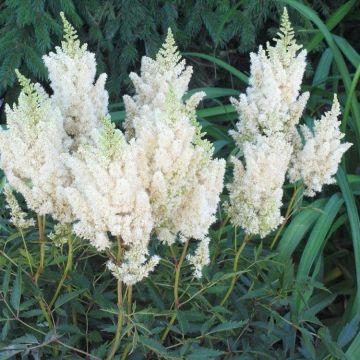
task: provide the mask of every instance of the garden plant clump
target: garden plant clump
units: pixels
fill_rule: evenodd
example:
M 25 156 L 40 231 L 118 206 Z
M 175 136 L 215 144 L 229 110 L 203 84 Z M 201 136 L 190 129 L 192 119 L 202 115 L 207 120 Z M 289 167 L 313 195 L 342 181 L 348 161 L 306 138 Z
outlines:
M 125 94 L 123 124 L 116 124 L 117 115 L 110 110 L 105 73 L 97 76 L 95 55 L 79 40 L 77 32 L 61 12 L 65 36 L 60 46 L 42 58 L 49 74 L 51 94 L 16 70 L 21 90 L 17 103 L 6 107 L 7 126 L 0 131 L 0 165 L 4 173 L 2 184 L 4 205 L 0 254 L 0 305 L 1 315 L 0 359 L 266 359 L 356 359 L 360 352 L 360 253 L 359 218 L 354 197 L 359 181 L 356 175 L 347 176 L 343 169 L 347 166 L 345 152 L 359 139 L 343 140 L 348 125 L 357 129 L 356 83 L 359 70 L 349 88 L 348 100 L 325 88 L 311 96 L 311 87 L 304 91 L 303 81 L 307 63 L 307 50 L 298 45 L 286 7 L 281 18 L 280 29 L 273 41 L 250 55 L 250 77 L 226 64 L 226 68 L 248 84 L 244 92 L 207 88 L 189 91 L 193 68 L 187 65 L 178 51 L 171 28 L 155 58 L 142 56 L 140 74 L 129 74 L 136 92 L 131 96 Z M 347 231 L 354 240 L 355 261 L 350 271 L 344 267 L 345 248 L 328 256 L 325 243 Z M 231 110 L 210 115 L 211 92 L 238 95 L 230 99 L 231 105 L 219 106 Z M 326 94 L 326 104 L 310 116 L 308 111 L 320 96 Z M 345 78 L 346 66 L 340 52 L 332 45 Z M 340 193 L 327 186 L 338 182 Z M 217 127 L 211 121 L 230 124 Z M 343 121 L 340 102 L 345 102 Z M 308 9 L 299 5 L 300 12 Z

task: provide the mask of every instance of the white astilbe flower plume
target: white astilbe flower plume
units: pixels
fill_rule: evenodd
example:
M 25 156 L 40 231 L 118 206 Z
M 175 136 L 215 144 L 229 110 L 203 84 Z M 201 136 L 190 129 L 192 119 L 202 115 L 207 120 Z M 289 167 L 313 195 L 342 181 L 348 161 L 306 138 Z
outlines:
M 144 253 L 144 247 L 137 248 L 136 245 L 132 245 L 129 250 L 125 252 L 123 261 L 120 266 L 117 265 L 111 260 L 107 262 L 107 267 L 112 273 L 115 277 L 123 282 L 128 285 L 132 285 L 140 281 L 144 278 L 148 276 L 151 271 L 158 265 L 160 259 L 157 255 L 151 256 L 148 260 L 148 253 L 146 250 Z
M 258 54 L 251 54 L 251 66 L 250 85 L 245 94 L 240 95 L 240 100 L 232 100 L 240 116 L 236 131 L 230 132 L 244 158 L 243 162 L 234 157 L 234 181 L 229 187 L 230 204 L 228 206 L 232 224 L 243 227 L 247 234 L 259 234 L 262 238 L 282 222 L 281 212 L 283 187 L 286 171 L 292 183 L 302 179 L 306 187 L 304 194 L 310 196 L 321 190 L 322 185 L 332 182 L 342 155 L 350 145 L 339 143 L 342 136 L 337 119 L 340 109 L 336 97 L 332 110 L 315 123 L 314 134 L 305 126 L 300 126 L 305 139 L 305 146 L 302 145 L 297 126 L 308 98 L 308 93 L 299 94 L 306 63 L 306 50 L 298 52 L 301 47 L 296 43 L 291 25 L 285 7 L 275 47 L 267 44 L 266 51 L 260 47 Z
M 71 177 L 61 161 L 60 154 L 68 151 L 71 141 L 63 129 L 63 118 L 58 108 L 54 107 L 48 96 L 39 84 L 33 84 L 18 72 L 17 73 L 22 88 L 17 105 L 11 109 L 7 104 L 6 111 L 8 129 L 0 131 L 0 166 L 4 171 L 10 185 L 24 196 L 28 207 L 40 215 L 50 214 L 62 223 L 71 221 L 71 211 L 64 195 L 64 188 L 71 183 Z
M 301 144 L 301 139 L 299 139 L 299 146 L 292 159 L 291 165 L 288 176 L 291 182 L 302 180 L 305 186 L 304 194 L 308 196 L 314 196 L 316 192 L 320 192 L 324 184 L 331 184 L 335 182 L 334 176 L 337 170 L 343 154 L 346 152 L 351 145 L 350 143 L 340 143 L 345 134 L 340 132 L 340 122 L 338 118 L 340 114 L 340 106 L 335 94 L 331 110 L 324 114 L 320 120 L 315 120 L 313 130 L 309 129 L 306 125 L 302 125 L 300 129 L 305 141 L 303 147 Z
M 207 235 L 209 227 L 214 221 L 216 209 L 223 185 L 224 165 L 224 160 L 212 159 L 213 148 L 203 137 L 199 126 L 196 121 L 195 109 L 205 94 L 199 93 L 194 95 L 184 103 L 182 97 L 187 90 L 192 72 L 192 67 L 186 67 L 177 50 L 171 31 L 169 30 L 165 43 L 157 55 L 156 60 L 146 57 L 142 58 L 141 77 L 133 73 L 129 75 L 134 84 L 136 93 L 134 97 L 125 96 L 124 101 L 126 106 L 127 116 L 125 125 L 127 137 L 134 138 L 142 152 L 140 164 L 142 178 L 149 195 L 153 214 L 155 231 L 160 239 L 166 243 L 170 244 L 174 242 L 178 233 L 188 238 L 202 239 Z
M 210 263 L 210 257 L 209 246 L 210 238 L 206 237 L 200 241 L 193 255 L 188 254 L 187 259 L 189 262 L 194 268 L 194 275 L 197 279 L 202 277 L 202 268 Z
M 254 144 L 248 142 L 243 144 L 245 165 L 237 158 L 232 159 L 234 166 L 234 181 L 228 186 L 230 194 L 228 211 L 233 225 L 242 227 L 247 234 L 258 234 L 263 237 L 276 228 L 282 221 L 280 210 L 282 203 L 283 185 L 291 154 L 291 146 L 280 136 L 272 137 L 258 136 L 257 140 Z
M 33 219 L 28 219 L 26 218 L 26 214 L 21 208 L 11 189 L 10 185 L 6 184 L 3 190 L 3 191 L 5 195 L 6 201 L 10 210 L 10 221 L 15 227 L 19 229 L 24 230 L 35 225 L 35 223 Z
M 100 252 L 112 246 L 108 235 L 120 236 L 126 249 L 124 262 L 121 267 L 117 267 L 116 276 L 129 285 L 139 281 L 151 271 L 158 262 L 157 256 L 148 260 L 148 246 L 153 225 L 149 198 L 142 184 L 137 163 L 137 149 L 134 141 L 127 143 L 121 131 L 116 129 L 106 116 L 102 121 L 102 128 L 93 130 L 94 146 L 88 145 L 80 148 L 78 156 L 65 156 L 65 162 L 70 168 L 74 176 L 74 184 L 65 190 L 77 220 L 74 226 L 75 233 L 84 238 L 88 239 Z M 114 272 L 116 264 L 110 264 L 110 269 Z
M 101 74 L 95 83 L 96 67 L 95 55 L 87 50 L 87 44 L 80 45 L 75 29 L 71 25 L 65 18 L 63 12 L 61 15 L 64 25 L 64 40 L 61 47 L 56 47 L 56 52 L 43 57 L 44 63 L 48 69 L 51 86 L 54 92 L 52 99 L 54 106 L 59 107 L 64 118 L 64 126 L 67 133 L 75 138 L 73 146 L 75 148 L 81 143 L 91 141 L 91 134 L 92 130 L 100 125 L 98 118 L 107 114 L 108 98 L 108 94 L 104 87 L 106 79 L 106 74 Z
M 287 139 L 291 140 L 295 126 L 299 121 L 309 96 L 307 92 L 300 95 L 299 92 L 306 65 L 306 50 L 298 51 L 301 47 L 294 41 L 294 34 L 285 8 L 282 18 L 280 31 L 274 47 L 267 43 L 266 50 L 260 46 L 257 54 L 251 53 L 251 63 L 249 85 L 245 94 L 241 94 L 238 100 L 231 99 L 239 115 L 239 120 L 236 131 L 230 131 L 239 148 L 242 149 L 244 142 L 254 142 L 258 134 L 269 136 L 277 132 L 282 132 Z

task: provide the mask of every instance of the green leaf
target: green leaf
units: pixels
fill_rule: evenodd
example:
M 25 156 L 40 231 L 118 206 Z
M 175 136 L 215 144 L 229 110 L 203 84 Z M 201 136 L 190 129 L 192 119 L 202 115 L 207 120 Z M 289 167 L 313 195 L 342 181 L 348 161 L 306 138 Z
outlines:
M 0 350 L 0 360 L 14 359 L 15 355 L 20 353 L 26 349 L 26 346 L 22 345 L 10 345 L 6 347 L 5 347 Z
M 298 280 L 307 278 L 310 272 L 312 266 L 314 262 L 322 248 L 323 243 L 335 217 L 344 201 L 340 194 L 336 192 L 329 200 L 323 210 L 323 212 L 318 219 L 311 233 L 304 250 L 300 261 L 297 276 Z
M 359 359 L 360 349 L 360 333 L 359 331 L 355 338 L 346 352 L 346 357 L 347 355 L 348 360 L 357 360 Z
M 200 53 L 193 52 L 190 52 L 186 53 L 181 54 L 186 57 L 195 57 L 204 59 L 214 63 L 215 64 L 226 70 L 240 80 L 247 84 L 248 84 L 248 77 L 243 73 L 224 61 L 213 56 Z
M 190 325 L 188 320 L 184 313 L 180 310 L 177 310 L 176 313 L 177 314 L 176 317 L 181 329 L 182 334 L 187 334 L 190 328 Z
M 347 323 L 341 331 L 338 337 L 337 342 L 338 346 L 342 348 L 348 344 L 359 332 L 359 329 L 360 315 L 359 315 L 354 318 L 348 323 Z
M 191 354 L 187 356 L 186 355 L 186 360 L 206 360 L 206 359 L 220 356 L 224 354 L 224 352 L 219 350 L 209 348 L 201 347 L 197 347 L 199 348 L 192 349 Z
M 11 269 L 12 264 L 9 261 L 7 268 L 6 266 L 5 274 L 3 280 L 2 291 L 4 295 L 5 297 L 7 293 L 8 292 L 10 279 Z
M 324 208 L 324 212 L 318 219 L 310 235 L 301 257 L 297 273 L 297 282 L 300 284 L 307 280 L 315 260 L 321 253 L 327 239 L 327 235 L 338 212 L 344 201 L 340 194 L 336 192 L 329 200 Z M 305 305 L 303 300 L 305 300 L 311 295 L 311 290 L 305 291 L 297 291 L 295 295 L 296 299 L 297 314 L 300 314 L 300 311 L 303 307 Z
M 336 25 L 340 23 L 342 19 L 346 16 L 355 4 L 356 4 L 357 0 L 350 0 L 337 9 L 335 13 L 330 16 L 326 23 L 326 27 L 330 30 L 332 30 Z M 310 42 L 306 45 L 306 49 L 310 52 L 311 51 L 318 46 L 319 43 L 323 40 L 324 36 L 322 32 L 317 33 Z
M 331 49 L 327 48 L 323 53 L 317 66 L 313 79 L 312 85 L 315 86 L 319 83 L 322 83 L 328 78 L 332 62 L 333 62 L 333 55 L 331 51 Z M 325 84 L 323 84 L 323 87 L 325 87 Z
M 237 117 L 237 115 L 236 111 L 233 105 L 221 105 L 223 106 L 219 106 L 211 107 L 203 109 L 199 109 L 197 112 L 197 116 L 201 118 L 205 118 L 217 116 L 222 115 L 236 114 Z
M 214 327 L 208 331 L 206 335 L 222 332 L 224 331 L 228 331 L 242 327 L 246 324 L 246 321 L 226 321 Z
M 315 201 L 309 205 L 305 208 L 300 210 L 298 214 L 295 215 L 286 229 L 279 242 L 277 250 L 279 251 L 278 259 L 282 262 L 286 260 L 291 257 L 296 248 L 307 233 L 323 212 L 322 209 L 328 199 L 320 199 Z
M 331 338 L 330 332 L 329 332 L 328 328 L 321 328 L 318 333 L 326 348 L 330 353 L 331 355 L 335 356 L 336 359 L 343 360 L 347 360 L 347 358 L 343 351 L 339 348 L 339 347 Z
M 20 267 L 18 267 L 17 274 L 14 282 L 12 291 L 10 299 L 10 303 L 14 309 L 18 312 L 19 310 L 19 308 L 21 296 L 22 276 Z
M 80 295 L 86 291 L 86 289 L 78 289 L 80 290 L 73 291 L 62 295 L 56 300 L 55 304 L 54 309 L 60 308 L 63 305 L 67 303 Z
M 39 344 L 39 342 L 37 338 L 33 335 L 31 334 L 27 334 L 25 335 L 20 337 L 13 340 L 12 341 L 13 343 L 20 344 Z
M 360 56 L 356 50 L 350 45 L 346 39 L 337 35 L 333 35 L 335 41 L 338 46 L 345 56 L 351 63 L 356 69 L 359 66 L 360 62 Z
M 152 351 L 161 355 L 168 355 L 167 349 L 158 341 L 148 337 L 142 336 L 140 336 L 139 340 L 144 346 Z
M 351 229 L 351 236 L 353 244 L 356 272 L 357 290 L 354 313 L 360 313 L 360 223 L 358 211 L 353 194 L 352 193 L 345 173 L 343 169 L 339 167 L 336 178 L 342 192 L 346 207 Z

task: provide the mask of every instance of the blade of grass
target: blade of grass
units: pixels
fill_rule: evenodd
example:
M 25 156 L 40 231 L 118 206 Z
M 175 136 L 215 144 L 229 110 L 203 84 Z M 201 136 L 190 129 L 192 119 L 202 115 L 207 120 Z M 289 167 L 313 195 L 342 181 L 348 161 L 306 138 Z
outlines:
M 200 53 L 192 52 L 188 52 L 186 53 L 182 53 L 182 55 L 186 57 L 190 57 L 201 58 L 209 61 L 212 62 L 226 70 L 245 83 L 248 84 L 248 77 L 242 72 L 238 70 L 234 67 L 224 61 L 213 56 Z
M 311 269 L 322 250 L 327 238 L 327 234 L 331 227 L 340 208 L 344 202 L 343 197 L 338 193 L 334 193 L 329 200 L 323 210 L 323 214 L 318 219 L 310 235 L 302 254 L 297 272 L 297 281 L 300 283 L 306 281 L 310 274 Z M 303 299 L 307 299 L 311 293 L 311 288 L 309 291 L 305 291 L 301 294 L 295 293 L 297 313 L 299 314 L 304 305 Z
M 359 216 L 354 197 L 352 192 L 344 170 L 340 167 L 337 173 L 336 178 L 342 193 L 345 203 L 350 224 L 355 260 L 356 273 L 357 291 L 356 300 L 354 303 L 353 314 L 360 312 L 360 223 Z
M 354 67 L 357 68 L 360 63 L 360 56 L 354 48 L 349 44 L 347 40 L 346 40 L 342 37 L 336 35 L 332 35 L 337 45 L 343 53 L 347 59 L 351 62 Z
M 343 18 L 347 15 L 355 4 L 356 4 L 357 0 L 351 0 L 344 4 L 335 11 L 326 22 L 326 27 L 330 30 L 332 30 L 336 25 L 340 23 Z M 324 39 L 324 36 L 322 32 L 320 32 L 314 36 L 309 42 L 306 47 L 306 48 L 309 52 L 316 48 L 319 43 Z
M 331 49 L 327 48 L 323 53 L 320 59 L 318 64 L 314 75 L 312 84 L 313 86 L 318 83 L 322 83 L 319 87 L 325 88 L 325 84 L 323 81 L 328 78 L 332 62 L 333 62 L 333 55 L 331 51 Z
M 353 78 L 353 79 L 349 93 L 346 99 L 345 107 L 344 112 L 343 119 L 341 124 L 341 128 L 342 132 L 345 132 L 350 112 L 350 111 L 352 100 L 356 95 L 356 90 L 357 86 L 360 76 L 360 62 L 359 65 Z
M 349 360 L 358 360 L 360 352 L 360 331 L 356 336 L 354 340 L 352 342 L 350 346 L 346 352 L 346 354 Z
M 201 118 L 205 118 L 217 116 L 222 115 L 229 115 L 235 113 L 236 113 L 236 111 L 233 105 L 222 105 L 224 106 L 220 106 L 212 107 L 204 109 L 200 109 L 197 111 L 197 115 Z
M 278 258 L 280 261 L 284 261 L 291 257 L 296 248 L 309 230 L 317 220 L 322 213 L 323 213 L 322 208 L 326 203 L 327 199 L 320 199 L 315 201 L 307 207 L 299 212 L 290 222 L 281 238 L 277 248 L 279 252 Z

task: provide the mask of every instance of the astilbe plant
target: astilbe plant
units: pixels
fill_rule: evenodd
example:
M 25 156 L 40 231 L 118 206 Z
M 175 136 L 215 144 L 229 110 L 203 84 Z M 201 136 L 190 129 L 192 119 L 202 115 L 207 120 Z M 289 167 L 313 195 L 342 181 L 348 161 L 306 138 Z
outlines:
M 155 59 L 143 56 L 140 74 L 130 73 L 136 95 L 124 97 L 126 116 L 123 132 L 112 123 L 108 111 L 108 96 L 105 86 L 106 74 L 101 74 L 96 81 L 96 57 L 79 41 L 75 30 L 63 16 L 65 36 L 62 46 L 43 58 L 48 71 L 53 94 L 49 96 L 39 84 L 33 84 L 21 74 L 17 74 L 22 88 L 17 105 L 6 108 L 8 128 L 0 132 L 0 163 L 8 182 L 4 191 L 10 210 L 11 222 L 21 233 L 30 270 L 27 274 L 38 286 L 44 271 L 45 243 L 45 216 L 55 221 L 50 239 L 56 248 L 68 243 L 68 253 L 63 274 L 47 304 L 39 288 L 36 297 L 42 314 L 54 333 L 54 341 L 68 348 L 56 336 L 56 322 L 53 317 L 54 306 L 60 306 L 59 296 L 74 265 L 74 234 L 81 249 L 89 244 L 116 279 L 117 308 L 106 309 L 110 304 L 106 295 L 100 302 L 101 311 L 116 314 L 115 335 L 107 355 L 109 360 L 115 356 L 125 332 L 134 343 L 138 340 L 137 323 L 146 311 L 132 318 L 132 287 L 152 275 L 159 285 L 172 289 L 170 309 L 164 316 L 171 316 L 159 338 L 165 344 L 171 331 L 177 335 L 186 328 L 184 305 L 193 301 L 195 309 L 198 300 L 207 310 L 201 311 L 201 335 L 194 340 L 202 342 L 217 316 L 221 322 L 229 311 L 224 307 L 233 294 L 239 274 L 238 268 L 239 258 L 253 235 L 263 238 L 282 225 L 273 239 L 272 248 L 286 219 L 281 215 L 284 183 L 288 179 L 295 189 L 294 196 L 301 190 L 309 197 L 322 190 L 323 185 L 332 183 L 342 156 L 351 144 L 341 142 L 338 117 L 340 110 L 336 95 L 331 110 L 315 122 L 312 129 L 299 123 L 310 94 L 299 92 L 306 65 L 306 53 L 297 43 L 285 9 L 280 31 L 274 45 L 268 44 L 252 55 L 249 88 L 236 100 L 231 100 L 239 114 L 236 130 L 229 131 L 236 143 L 236 150 L 231 158 L 234 179 L 228 186 L 229 194 L 225 209 L 233 226 L 227 231 L 235 237 L 233 272 L 222 276 L 216 273 L 206 285 L 201 284 L 204 266 L 210 264 L 210 227 L 215 221 L 223 185 L 225 163 L 224 159 L 214 159 L 214 147 L 204 136 L 196 117 L 196 108 L 205 95 L 199 91 L 184 101 L 193 70 L 181 58 L 170 30 Z M 33 226 L 32 211 L 38 216 L 40 259 L 36 272 L 23 233 Z M 241 273 L 250 272 L 255 279 L 249 287 L 250 293 L 259 275 L 272 272 L 258 260 L 261 249 L 254 249 L 254 261 Z M 231 321 L 214 328 L 212 333 L 244 327 L 241 335 L 246 332 L 255 314 L 250 314 L 246 327 L 242 321 Z M 168 354 L 161 344 L 144 339 L 143 344 L 160 355 Z M 180 273 L 185 260 L 192 266 L 192 274 L 181 284 Z M 163 285 L 163 276 L 155 270 L 161 262 L 173 284 Z M 229 248 L 223 250 L 220 263 L 211 266 L 227 269 Z M 17 202 L 14 192 L 21 194 L 30 212 L 26 214 Z M 243 243 L 237 247 L 237 226 L 245 231 Z M 218 290 L 216 284 L 230 278 L 232 283 L 227 288 Z M 221 295 L 220 303 L 214 295 L 205 298 L 205 292 L 210 288 Z M 161 248 L 169 249 L 172 259 L 162 258 Z M 132 346 L 130 341 L 123 351 L 122 358 L 126 358 Z M 227 349 L 236 348 L 237 340 L 226 342 Z M 184 355 L 193 344 L 185 344 L 179 353 Z M 152 295 L 161 306 L 163 300 L 152 289 Z M 218 242 L 227 223 L 225 219 L 220 226 Z M 215 298 L 219 313 L 209 306 Z M 76 311 L 73 307 L 73 327 L 77 324 Z M 182 327 L 181 331 L 174 325 L 177 318 Z M 124 310 L 125 295 L 128 303 L 127 315 Z M 181 256 L 177 256 L 176 246 L 181 248 Z M 86 311 L 86 336 L 89 323 Z M 205 282 L 212 276 L 205 272 Z M 212 259 L 218 259 L 216 248 Z M 264 339 L 254 331 L 257 340 Z M 55 345 L 53 356 L 59 355 Z M 102 274 L 93 283 L 101 282 Z M 291 211 L 292 198 L 287 211 Z M 77 349 L 85 356 L 89 353 Z
M 125 97 L 128 116 L 126 122 L 126 136 L 112 124 L 107 111 L 108 96 L 104 86 L 106 77 L 103 73 L 95 83 L 96 59 L 77 38 L 76 32 L 61 13 L 64 23 L 65 39 L 55 52 L 43 57 L 48 70 L 53 94 L 50 98 L 39 84 L 33 84 L 22 75 L 17 74 L 23 89 L 19 98 L 19 105 L 7 109 L 8 129 L 0 132 L 1 165 L 12 188 L 23 195 L 29 208 L 40 216 L 49 215 L 59 222 L 51 239 L 57 239 L 67 233 L 69 253 L 64 275 L 49 306 L 53 305 L 71 267 L 73 246 L 71 235 L 67 230 L 71 224 L 76 235 L 87 240 L 100 252 L 104 252 L 108 258 L 107 267 L 118 280 L 118 304 L 122 302 L 122 282 L 130 287 L 149 275 L 160 261 L 159 255 L 149 254 L 149 244 L 157 238 L 171 246 L 177 239 L 184 243 L 184 256 L 191 238 L 200 241 L 198 249 L 188 257 L 197 277 L 201 277 L 201 268 L 209 262 L 208 237 L 209 226 L 215 221 L 215 214 L 223 186 L 225 161 L 212 158 L 213 148 L 204 138 L 194 112 L 204 93 L 196 93 L 185 104 L 182 98 L 188 87 L 192 72 L 192 67 L 186 67 L 178 52 L 170 29 L 163 47 L 155 59 L 143 57 L 141 75 L 131 74 L 137 93 L 133 98 Z M 11 192 L 7 190 L 9 204 L 12 208 L 13 223 L 22 227 L 29 222 L 14 201 Z M 118 320 L 118 329 L 109 358 L 117 351 L 122 321 L 121 311 Z M 42 258 L 36 280 L 43 270 L 43 247 Z M 39 228 L 43 229 L 43 223 L 39 222 Z M 179 275 L 181 265 L 176 269 Z M 117 255 L 112 252 L 117 248 Z

